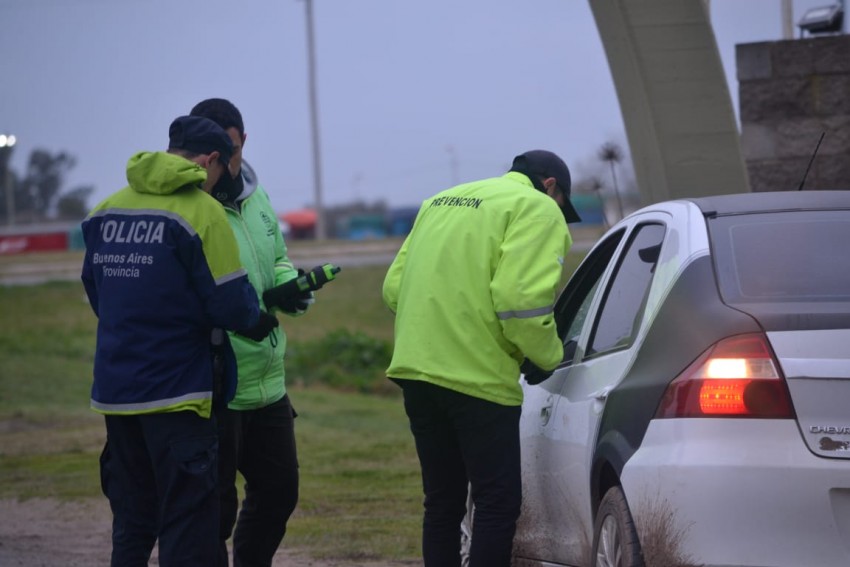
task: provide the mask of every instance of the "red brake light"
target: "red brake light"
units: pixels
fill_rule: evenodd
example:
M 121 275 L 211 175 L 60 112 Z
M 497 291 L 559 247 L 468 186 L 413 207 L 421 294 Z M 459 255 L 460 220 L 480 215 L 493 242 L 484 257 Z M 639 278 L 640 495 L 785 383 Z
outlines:
M 786 384 L 764 335 L 759 333 L 734 336 L 724 339 L 712 346 L 670 383 L 660 403 L 655 418 L 709 417 L 794 418 L 794 412 Z

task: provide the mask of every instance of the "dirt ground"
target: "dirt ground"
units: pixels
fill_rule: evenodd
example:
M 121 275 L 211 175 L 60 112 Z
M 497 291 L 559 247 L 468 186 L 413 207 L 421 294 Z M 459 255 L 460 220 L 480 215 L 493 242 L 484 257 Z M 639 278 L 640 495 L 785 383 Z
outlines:
M 11 500 L 0 500 L 0 567 L 97 567 L 109 565 L 111 516 L 105 499 L 94 499 L 81 502 L 63 503 L 50 499 L 19 501 Z M 413 567 L 421 564 L 414 562 L 366 562 L 338 560 L 331 561 L 314 559 L 296 550 L 280 549 L 275 557 L 273 567 Z M 150 565 L 158 565 L 155 550 Z

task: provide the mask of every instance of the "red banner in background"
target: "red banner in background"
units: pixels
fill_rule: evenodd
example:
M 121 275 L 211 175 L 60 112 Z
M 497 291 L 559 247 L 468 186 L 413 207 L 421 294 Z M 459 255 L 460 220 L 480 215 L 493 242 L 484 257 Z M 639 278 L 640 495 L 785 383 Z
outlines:
M 68 233 L 61 233 L 26 234 L 14 235 L 0 235 L 0 255 L 9 255 L 45 251 L 63 251 L 68 249 Z

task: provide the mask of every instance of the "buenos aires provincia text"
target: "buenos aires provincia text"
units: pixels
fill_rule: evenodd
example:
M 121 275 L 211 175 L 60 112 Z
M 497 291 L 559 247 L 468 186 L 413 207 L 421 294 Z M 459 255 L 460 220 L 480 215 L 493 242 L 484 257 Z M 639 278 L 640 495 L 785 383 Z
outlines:
M 102 224 L 100 233 L 102 241 L 113 245 L 111 253 L 96 252 L 92 254 L 92 264 L 102 266 L 101 270 L 104 277 L 139 278 L 144 268 L 154 264 L 154 256 L 133 251 L 123 252 L 119 251 L 121 246 L 116 249 L 114 245 L 162 244 L 165 227 L 164 221 L 149 221 L 141 219 L 131 221 L 109 219 Z

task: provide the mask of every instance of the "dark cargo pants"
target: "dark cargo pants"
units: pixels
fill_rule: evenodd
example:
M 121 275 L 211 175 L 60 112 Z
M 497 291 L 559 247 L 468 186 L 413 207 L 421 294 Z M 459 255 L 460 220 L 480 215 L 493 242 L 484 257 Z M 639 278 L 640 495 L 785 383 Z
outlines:
M 112 551 L 111 565 L 115 567 L 147 566 L 154 546 L 159 539 L 159 564 L 164 567 L 191 566 L 210 566 L 215 564 L 219 525 L 219 504 L 217 488 L 217 462 L 218 446 L 215 420 L 203 418 L 191 411 L 125 416 L 105 415 L 107 439 L 101 458 L 101 488 L 109 500 L 113 515 Z

